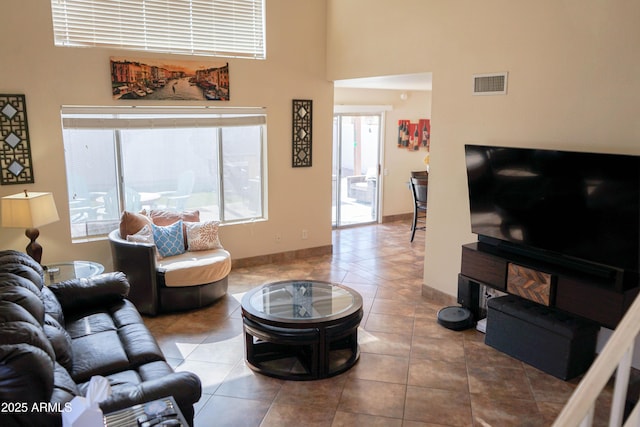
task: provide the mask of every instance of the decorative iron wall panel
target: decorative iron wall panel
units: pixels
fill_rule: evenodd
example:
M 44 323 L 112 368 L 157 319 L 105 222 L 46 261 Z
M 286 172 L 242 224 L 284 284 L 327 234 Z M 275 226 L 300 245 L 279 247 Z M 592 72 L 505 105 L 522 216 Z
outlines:
M 28 128 L 25 95 L 9 94 L 0 94 L 0 163 L 1 185 L 14 184 L 33 183 L 34 179 L 30 147 Z
M 292 147 L 292 167 L 312 167 L 312 100 L 293 100 Z

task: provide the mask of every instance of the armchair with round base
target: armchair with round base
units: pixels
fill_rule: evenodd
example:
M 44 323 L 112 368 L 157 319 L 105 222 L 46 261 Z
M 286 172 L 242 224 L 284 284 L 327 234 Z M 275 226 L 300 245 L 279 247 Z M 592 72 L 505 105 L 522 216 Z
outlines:
M 190 252 L 157 260 L 155 244 L 128 241 L 120 237 L 118 228 L 109 234 L 109 238 L 115 271 L 121 271 L 125 273 L 131 285 L 129 298 L 140 312 L 149 315 L 200 308 L 212 304 L 226 294 L 228 286 L 228 277 L 231 267 L 230 253 L 223 249 Z
M 412 177 L 410 182 L 414 205 L 412 226 L 411 227 L 411 237 L 410 241 L 413 242 L 416 230 L 426 230 L 427 199 L 428 177 L 424 176 L 420 177 Z M 418 226 L 419 223 L 424 224 L 423 226 Z

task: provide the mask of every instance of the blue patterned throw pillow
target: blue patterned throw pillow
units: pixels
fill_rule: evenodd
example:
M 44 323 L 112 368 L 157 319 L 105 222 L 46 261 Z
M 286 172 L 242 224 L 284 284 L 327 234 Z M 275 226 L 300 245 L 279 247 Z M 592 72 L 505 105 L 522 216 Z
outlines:
M 163 257 L 177 255 L 185 253 L 183 229 L 183 221 L 180 220 L 168 226 L 159 226 L 152 224 L 153 235 L 155 243 L 159 253 Z

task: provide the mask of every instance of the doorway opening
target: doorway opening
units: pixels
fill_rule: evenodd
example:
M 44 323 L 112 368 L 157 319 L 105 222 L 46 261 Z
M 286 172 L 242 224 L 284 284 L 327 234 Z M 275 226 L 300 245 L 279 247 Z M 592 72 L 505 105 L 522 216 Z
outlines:
M 382 123 L 382 114 L 355 114 L 335 114 L 333 122 L 333 169 L 332 224 L 336 228 L 377 222 L 379 217 L 380 165 L 380 155 Z

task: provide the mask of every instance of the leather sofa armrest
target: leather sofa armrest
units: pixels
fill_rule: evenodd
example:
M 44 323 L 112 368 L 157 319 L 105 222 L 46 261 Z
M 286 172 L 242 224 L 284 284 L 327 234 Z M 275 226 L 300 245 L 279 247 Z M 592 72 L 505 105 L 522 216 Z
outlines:
M 128 387 L 121 388 L 99 404 L 105 414 L 132 406 L 141 403 L 159 399 L 170 396 L 174 398 L 189 425 L 193 425 L 194 410 L 193 405 L 200 399 L 202 391 L 201 380 L 193 373 L 184 371 L 182 372 L 175 372 L 159 379 L 145 381 L 139 384 Z
M 120 237 L 119 230 L 116 229 L 109 233 L 109 239 L 111 248 L 114 270 L 125 273 L 131 286 L 131 289 L 128 297 L 134 304 L 139 311 L 144 314 L 153 315 L 157 314 L 158 308 L 158 292 L 156 268 L 156 250 L 155 245 L 135 242 L 130 242 Z
M 113 302 L 121 300 L 127 296 L 130 290 L 130 286 L 126 276 L 122 272 L 103 273 L 89 278 L 73 279 L 53 284 L 48 287 L 54 294 L 65 312 L 80 309 L 85 309 L 90 306 L 94 306 L 98 305 L 103 306 Z

